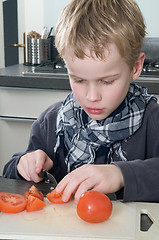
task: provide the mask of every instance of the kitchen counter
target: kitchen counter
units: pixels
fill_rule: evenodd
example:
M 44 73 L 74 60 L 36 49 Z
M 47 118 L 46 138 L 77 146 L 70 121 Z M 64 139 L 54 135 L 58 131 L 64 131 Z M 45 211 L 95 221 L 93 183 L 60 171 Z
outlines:
M 15 65 L 0 69 L 0 87 L 7 87 L 26 88 L 30 88 L 47 89 L 68 90 L 70 90 L 69 79 L 68 75 L 66 74 L 49 74 L 45 73 L 41 74 L 37 73 L 38 74 L 33 74 L 32 71 L 34 71 L 34 67 L 28 66 L 26 66 L 22 64 L 17 64 L 19 65 Z M 136 81 L 139 85 L 147 87 L 149 93 L 159 95 L 159 77 L 138 77 L 140 78 Z
M 35 68 L 31 66 L 26 66 L 22 64 L 17 64 L 19 65 L 15 65 L 0 69 L 0 87 L 8 87 L 27 88 L 31 88 L 48 89 L 67 90 L 71 89 L 70 88 L 68 75 L 66 74 L 56 74 L 32 75 L 31 72 Z M 28 72 L 28 74 L 25 73 Z

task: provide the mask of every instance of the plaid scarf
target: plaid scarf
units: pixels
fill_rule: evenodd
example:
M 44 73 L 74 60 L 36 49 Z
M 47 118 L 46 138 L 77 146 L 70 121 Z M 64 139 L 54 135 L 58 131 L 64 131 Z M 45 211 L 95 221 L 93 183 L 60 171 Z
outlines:
M 120 142 L 134 134 L 141 126 L 144 113 L 146 105 L 152 98 L 157 102 L 156 98 L 151 95 L 147 94 L 147 89 L 143 87 L 138 86 L 131 82 L 128 93 L 123 103 L 124 105 L 123 109 L 116 114 L 112 114 L 100 122 L 92 119 L 86 114 L 77 101 L 73 93 L 70 94 L 63 103 L 58 113 L 57 118 L 57 133 L 56 131 L 57 142 L 54 151 L 56 152 L 60 144 L 61 137 L 63 137 L 65 146 L 67 150 L 67 154 L 65 160 L 67 167 L 67 171 L 70 172 L 74 168 L 76 168 L 84 164 L 94 163 L 96 152 L 100 146 L 104 145 L 110 148 L 108 156 L 109 160 L 109 164 L 112 160 L 113 150 L 119 156 L 121 160 L 127 160 L 124 152 L 122 151 Z

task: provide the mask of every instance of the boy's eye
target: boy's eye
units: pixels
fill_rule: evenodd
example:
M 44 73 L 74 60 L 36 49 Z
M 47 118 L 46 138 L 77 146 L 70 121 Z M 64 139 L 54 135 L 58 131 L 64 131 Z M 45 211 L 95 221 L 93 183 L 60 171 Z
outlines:
M 82 79 L 74 79 L 72 80 L 76 83 L 81 83 L 85 81 Z
M 79 79 L 74 81 L 80 83 L 84 81 L 85 80 Z
M 114 80 L 101 80 L 102 83 L 109 85 L 113 84 Z

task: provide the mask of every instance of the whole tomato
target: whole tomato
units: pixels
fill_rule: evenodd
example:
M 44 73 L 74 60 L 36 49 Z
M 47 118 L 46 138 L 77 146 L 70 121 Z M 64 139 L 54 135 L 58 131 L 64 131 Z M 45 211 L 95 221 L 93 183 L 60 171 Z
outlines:
M 91 190 L 90 190 L 81 195 L 77 205 L 77 213 L 80 218 L 87 222 L 92 223 L 97 223 L 102 222 L 106 220 L 111 216 L 112 210 L 112 203 L 110 199 L 103 193 L 97 191 Z

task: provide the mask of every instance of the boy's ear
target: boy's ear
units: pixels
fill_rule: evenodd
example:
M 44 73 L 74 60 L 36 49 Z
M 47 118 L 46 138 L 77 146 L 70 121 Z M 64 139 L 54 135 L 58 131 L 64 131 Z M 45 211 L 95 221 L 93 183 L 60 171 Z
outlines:
M 134 65 L 132 72 L 132 80 L 137 80 L 140 75 L 142 71 L 143 65 L 145 58 L 145 54 L 144 53 L 140 53 L 140 54 L 137 60 Z

